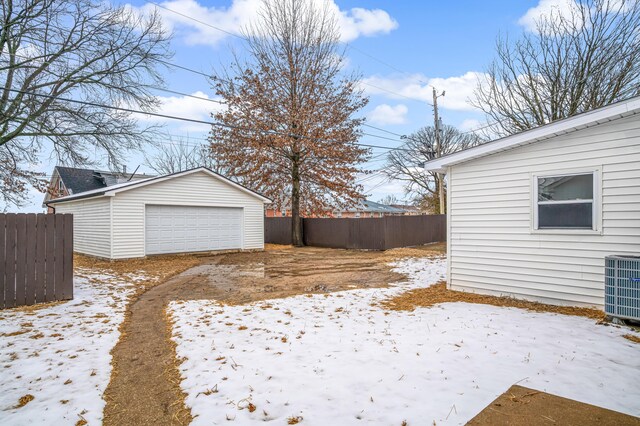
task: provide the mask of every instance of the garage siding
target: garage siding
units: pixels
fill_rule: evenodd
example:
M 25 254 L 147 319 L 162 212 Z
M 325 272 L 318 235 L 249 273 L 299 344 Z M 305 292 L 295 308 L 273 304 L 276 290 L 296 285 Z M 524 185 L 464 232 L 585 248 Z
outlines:
M 113 226 L 113 258 L 122 258 L 141 257 L 145 255 L 145 204 L 160 205 L 207 206 L 214 207 L 239 207 L 244 208 L 243 238 L 243 249 L 262 249 L 264 245 L 263 223 L 264 211 L 263 202 L 259 199 L 211 176 L 204 172 L 199 172 L 163 181 L 117 193 L 113 200 L 112 214 Z
M 558 304 L 603 306 L 604 256 L 614 254 L 639 254 L 640 249 L 640 120 L 636 117 L 629 117 L 489 156 L 451 167 L 448 174 L 450 193 L 450 286 L 454 289 L 500 295 L 507 295 Z M 542 233 L 532 230 L 532 174 L 551 173 L 592 168 L 601 170 L 602 186 L 601 190 L 602 234 Z
M 74 251 L 89 255 L 108 258 L 111 256 L 110 235 L 110 201 L 111 197 L 99 197 L 90 199 L 54 204 L 56 213 L 73 213 L 74 242 Z

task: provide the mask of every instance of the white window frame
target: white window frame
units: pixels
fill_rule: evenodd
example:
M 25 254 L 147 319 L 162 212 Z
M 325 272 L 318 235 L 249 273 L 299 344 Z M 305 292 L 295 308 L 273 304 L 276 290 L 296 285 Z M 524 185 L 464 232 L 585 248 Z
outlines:
M 591 168 L 587 169 L 564 170 L 556 172 L 535 173 L 531 174 L 532 193 L 531 202 L 531 232 L 538 234 L 602 234 L 602 191 L 601 168 Z M 593 178 L 593 197 L 591 201 L 583 200 L 551 201 L 538 201 L 538 178 L 545 178 L 581 175 L 592 174 Z M 538 219 L 539 212 L 537 207 L 541 204 L 572 204 L 581 203 L 592 203 L 592 229 L 570 228 L 539 228 Z

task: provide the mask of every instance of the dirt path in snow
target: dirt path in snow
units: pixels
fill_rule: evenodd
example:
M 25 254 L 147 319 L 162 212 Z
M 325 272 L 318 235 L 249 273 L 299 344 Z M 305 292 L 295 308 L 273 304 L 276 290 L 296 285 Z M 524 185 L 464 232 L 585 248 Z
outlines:
M 443 246 L 427 246 L 423 248 L 401 250 L 382 253 L 310 248 L 290 248 L 254 253 L 240 253 L 203 257 L 201 264 L 148 290 L 129 305 L 120 340 L 112 352 L 114 369 L 104 397 L 107 403 L 104 412 L 104 424 L 118 426 L 125 424 L 146 425 L 187 425 L 192 419 L 190 410 L 185 406 L 173 343 L 170 339 L 170 324 L 165 316 L 167 304 L 173 300 L 212 299 L 231 304 L 239 304 L 306 293 L 322 293 L 356 288 L 379 287 L 402 280 L 404 276 L 391 272 L 386 263 L 397 257 L 442 254 Z

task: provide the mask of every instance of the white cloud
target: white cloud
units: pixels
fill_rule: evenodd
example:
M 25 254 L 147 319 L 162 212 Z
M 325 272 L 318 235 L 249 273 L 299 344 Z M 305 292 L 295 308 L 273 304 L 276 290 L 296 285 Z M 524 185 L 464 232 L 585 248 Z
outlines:
M 160 108 L 155 112 L 161 114 L 198 120 L 207 121 L 212 121 L 211 114 L 213 112 L 222 110 L 225 106 L 221 104 L 211 102 L 204 99 L 211 99 L 205 92 L 197 91 L 191 94 L 192 95 L 203 99 L 199 99 L 183 96 L 156 97 L 162 102 Z M 185 131 L 206 132 L 210 129 L 210 125 L 206 124 L 193 123 L 167 118 L 138 114 L 138 120 L 163 124 L 172 124 Z
M 537 24 L 542 20 L 552 20 L 560 17 L 569 18 L 573 12 L 577 11 L 578 6 L 574 0 L 540 0 L 537 6 L 531 8 L 518 20 L 518 24 L 522 26 L 527 30 L 533 32 L 537 32 Z
M 446 91 L 445 96 L 438 99 L 439 106 L 446 109 L 464 111 L 476 110 L 469 102 L 473 97 L 479 78 L 485 75 L 482 73 L 470 71 L 461 76 L 442 78 L 428 78 L 421 74 L 388 77 L 374 76 L 362 79 L 364 91 L 371 95 L 383 95 L 392 99 L 407 98 L 432 103 L 432 86 L 437 88 L 438 92 Z
M 348 42 L 356 39 L 361 36 L 369 37 L 379 34 L 387 34 L 398 27 L 398 22 L 393 19 L 386 11 L 379 9 L 374 9 L 354 8 L 349 11 L 340 11 L 339 23 L 341 31 L 341 41 Z M 338 9 L 338 6 L 332 0 L 329 4 Z
M 386 104 L 382 104 L 375 107 L 368 115 L 369 121 L 375 124 L 384 125 L 392 125 L 403 124 L 407 122 L 406 115 L 407 117 L 408 110 L 407 106 L 403 104 L 399 104 L 394 106 Z
M 148 13 L 156 9 L 162 17 L 165 26 L 190 45 L 204 45 L 217 46 L 220 42 L 233 34 L 238 35 L 250 24 L 258 20 L 262 0 L 233 0 L 228 7 L 213 7 L 204 6 L 196 0 L 169 0 L 160 3 L 161 8 L 149 3 L 139 8 L 128 6 L 143 13 Z M 314 0 L 315 7 L 321 7 L 325 6 L 336 15 L 341 32 L 341 41 L 348 42 L 362 36 L 368 37 L 380 34 L 386 34 L 398 27 L 398 23 L 384 10 L 376 9 L 353 8 L 349 10 L 341 10 L 334 0 Z M 189 18 L 194 18 L 202 22 L 197 22 Z

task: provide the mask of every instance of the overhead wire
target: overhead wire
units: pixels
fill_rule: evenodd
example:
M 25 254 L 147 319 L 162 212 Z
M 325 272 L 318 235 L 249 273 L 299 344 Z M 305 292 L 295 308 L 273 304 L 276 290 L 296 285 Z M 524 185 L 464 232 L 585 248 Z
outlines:
M 153 1 L 148 1 L 148 3 L 152 4 L 162 9 L 205 26 L 246 41 L 248 39 L 243 36 L 223 29 L 219 27 L 170 8 Z M 412 100 L 420 100 L 393 91 L 388 89 L 377 86 L 367 82 L 361 81 L 360 83 L 397 96 Z M 402 73 L 407 74 L 409 73 L 400 70 L 377 58 L 370 54 L 365 52 L 361 49 L 355 47 L 349 43 L 346 43 L 346 46 L 351 49 L 359 52 L 374 59 L 379 62 L 388 66 Z M 432 104 L 427 101 L 423 101 L 430 105 Z M 195 71 L 200 74 L 205 74 L 197 71 Z M 420 83 L 425 84 L 424 82 L 420 81 Z
M 265 130 L 248 127 L 238 126 L 212 121 L 208 121 L 185 117 L 181 117 L 165 114 L 153 112 L 102 104 L 94 102 L 84 101 L 39 93 L 34 93 L 16 89 L 6 89 L 9 91 L 26 95 L 57 99 L 57 100 L 85 105 L 131 113 L 141 114 L 156 117 L 195 123 L 222 127 L 266 134 L 314 140 L 334 143 L 339 141 L 302 135 L 297 135 L 271 130 Z M 366 147 L 393 150 L 402 150 L 405 148 L 397 147 L 389 147 L 377 145 L 353 142 L 353 144 Z M 362 133 L 370 136 L 400 142 L 393 139 L 366 133 Z

